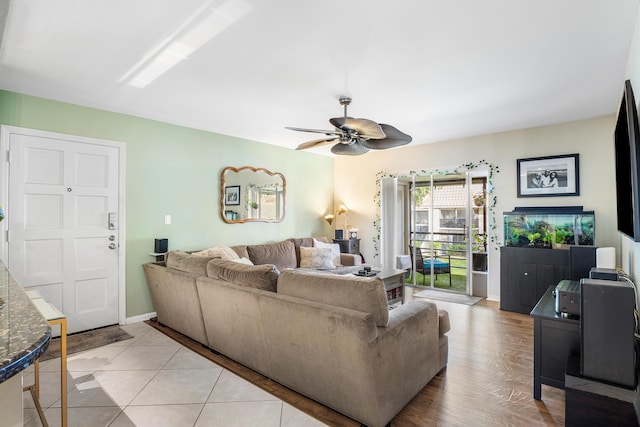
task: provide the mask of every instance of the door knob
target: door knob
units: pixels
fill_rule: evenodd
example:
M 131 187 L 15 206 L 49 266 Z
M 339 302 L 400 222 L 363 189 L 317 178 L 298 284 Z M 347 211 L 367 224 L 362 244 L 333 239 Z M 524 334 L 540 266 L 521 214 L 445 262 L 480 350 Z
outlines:
M 109 249 L 113 250 L 117 248 L 117 245 L 114 243 L 112 243 L 108 245 Z

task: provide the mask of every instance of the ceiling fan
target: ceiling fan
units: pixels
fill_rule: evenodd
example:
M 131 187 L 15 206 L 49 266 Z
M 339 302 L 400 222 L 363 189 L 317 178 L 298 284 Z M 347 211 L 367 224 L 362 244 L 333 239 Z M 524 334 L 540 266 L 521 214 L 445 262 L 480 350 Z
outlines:
M 361 155 L 372 149 L 385 149 L 408 144 L 412 141 L 412 137 L 387 124 L 377 123 L 372 120 L 348 117 L 347 108 L 353 99 L 347 97 L 340 97 L 339 102 L 344 108 L 344 117 L 332 118 L 328 121 L 335 127 L 335 130 L 326 130 L 285 127 L 290 130 L 325 134 L 328 137 L 309 141 L 299 145 L 296 149 L 300 150 L 313 148 L 337 142 L 331 149 L 332 153 L 339 155 Z

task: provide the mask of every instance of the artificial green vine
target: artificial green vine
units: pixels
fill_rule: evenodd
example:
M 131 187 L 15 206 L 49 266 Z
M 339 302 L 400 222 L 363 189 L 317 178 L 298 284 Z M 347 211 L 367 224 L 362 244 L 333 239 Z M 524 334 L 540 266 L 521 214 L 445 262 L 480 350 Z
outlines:
M 488 205 L 489 227 L 488 231 L 490 244 L 493 244 L 495 250 L 499 250 L 500 243 L 496 234 L 497 226 L 497 222 L 495 209 L 497 204 L 497 196 L 494 195 L 494 175 L 500 172 L 499 166 L 482 159 L 476 163 L 471 162 L 463 164 L 452 170 L 441 170 L 437 169 L 433 171 L 422 170 L 418 172 L 414 171 L 410 171 L 408 175 L 395 174 L 391 174 L 387 172 L 378 172 L 376 175 L 376 193 L 374 196 L 374 203 L 376 206 L 376 216 L 373 223 L 376 232 L 373 238 L 374 253 L 374 257 L 379 256 L 379 250 L 381 227 L 381 219 L 380 214 L 381 202 L 380 183 L 383 178 L 395 178 L 407 176 L 423 174 L 424 175 L 428 174 L 443 175 L 451 173 L 460 173 L 473 170 L 483 166 L 488 168 L 488 176 L 487 195 L 489 203 Z
M 373 222 L 375 233 L 373 239 L 374 253 L 374 257 L 377 257 L 379 254 L 379 247 L 381 228 L 381 217 L 380 215 L 381 201 L 380 184 L 382 179 L 385 178 L 397 177 L 397 175 L 393 175 L 385 172 L 378 172 L 376 175 L 376 193 L 374 196 L 374 203 L 376 207 L 376 215 Z

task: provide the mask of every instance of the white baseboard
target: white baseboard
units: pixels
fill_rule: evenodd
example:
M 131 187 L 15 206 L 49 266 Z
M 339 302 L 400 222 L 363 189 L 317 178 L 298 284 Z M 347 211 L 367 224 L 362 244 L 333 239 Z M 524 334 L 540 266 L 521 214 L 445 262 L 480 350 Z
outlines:
M 150 312 L 152 313 L 148 313 L 136 316 L 126 318 L 126 324 L 129 324 L 142 322 L 148 320 L 157 316 L 156 312 Z

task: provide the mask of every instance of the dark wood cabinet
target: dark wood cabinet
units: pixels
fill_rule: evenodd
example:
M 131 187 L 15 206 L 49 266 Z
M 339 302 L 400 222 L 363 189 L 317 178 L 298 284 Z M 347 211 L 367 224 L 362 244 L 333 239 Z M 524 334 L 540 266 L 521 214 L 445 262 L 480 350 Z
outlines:
M 360 239 L 333 239 L 333 243 L 336 243 L 340 245 L 340 253 L 359 254 L 360 252 L 359 245 Z
M 525 314 L 529 314 L 538 301 L 550 286 L 555 286 L 561 280 L 571 278 L 571 270 L 570 251 L 549 249 L 518 247 L 501 247 L 500 295 L 500 309 Z
M 544 292 L 543 296 L 531 312 L 531 315 L 534 319 L 534 399 L 541 400 L 541 385 L 544 384 L 559 388 L 565 388 L 565 375 L 568 358 L 572 355 L 579 355 L 580 349 L 580 320 L 574 316 L 565 317 L 555 312 L 555 299 L 553 293 L 555 286 L 551 286 Z

